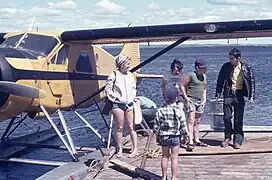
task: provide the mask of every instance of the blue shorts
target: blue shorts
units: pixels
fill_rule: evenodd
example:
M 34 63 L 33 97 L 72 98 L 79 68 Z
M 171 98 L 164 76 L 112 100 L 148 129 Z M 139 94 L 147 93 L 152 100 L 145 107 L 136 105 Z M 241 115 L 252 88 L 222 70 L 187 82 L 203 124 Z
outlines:
M 125 104 L 126 103 L 121 103 L 113 102 L 112 105 L 112 109 L 114 109 L 118 108 L 124 111 L 128 110 L 132 110 L 133 108 L 133 103 Z
M 159 145 L 161 145 L 163 147 L 169 147 L 180 146 L 180 136 L 178 135 L 179 136 L 175 135 L 171 135 L 167 136 L 160 136 L 160 141 Z

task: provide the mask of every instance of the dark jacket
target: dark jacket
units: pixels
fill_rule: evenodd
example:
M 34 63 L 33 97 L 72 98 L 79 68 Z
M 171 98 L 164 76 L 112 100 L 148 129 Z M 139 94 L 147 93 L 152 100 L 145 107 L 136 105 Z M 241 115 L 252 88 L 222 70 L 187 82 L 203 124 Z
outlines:
M 223 96 L 224 98 L 229 96 L 229 93 L 231 90 L 232 83 L 231 78 L 233 70 L 233 67 L 230 62 L 228 62 L 224 64 L 221 69 L 218 76 L 216 90 L 216 97 L 219 97 L 222 92 L 222 89 L 224 89 Z M 248 97 L 248 99 L 254 99 L 255 101 L 255 76 L 252 68 L 248 65 L 242 62 L 241 62 L 244 82 L 242 91 L 244 96 Z

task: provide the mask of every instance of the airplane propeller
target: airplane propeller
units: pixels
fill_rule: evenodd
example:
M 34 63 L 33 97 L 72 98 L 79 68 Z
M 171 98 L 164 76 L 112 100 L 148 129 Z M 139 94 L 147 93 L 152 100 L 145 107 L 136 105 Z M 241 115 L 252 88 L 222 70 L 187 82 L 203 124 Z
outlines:
M 13 82 L 4 81 L 0 81 L 0 91 L 4 92 L 18 96 L 29 98 L 45 98 L 46 96 L 45 92 L 43 90 L 29 86 L 20 84 Z

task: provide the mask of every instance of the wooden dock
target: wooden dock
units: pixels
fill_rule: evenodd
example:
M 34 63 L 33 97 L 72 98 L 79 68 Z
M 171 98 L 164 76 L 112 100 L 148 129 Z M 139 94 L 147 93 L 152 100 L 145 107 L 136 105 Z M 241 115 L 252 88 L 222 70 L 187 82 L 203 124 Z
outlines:
M 245 133 L 245 140 L 241 149 L 237 150 L 231 147 L 221 148 L 220 145 L 223 138 L 223 132 L 211 132 L 204 130 L 201 134 L 205 143 L 209 144 L 209 147 L 195 147 L 194 152 L 188 152 L 182 147 L 180 148 L 179 159 L 179 179 L 198 180 L 207 179 L 234 180 L 236 179 L 243 180 L 272 180 L 272 131 L 269 129 L 261 129 L 257 130 L 252 129 Z M 128 158 L 128 154 L 125 153 L 122 158 L 116 158 L 115 155 L 111 158 L 108 166 L 101 170 L 94 179 L 100 180 L 119 179 L 117 180 L 128 179 L 160 179 L 161 176 L 160 161 L 161 156 L 160 147 L 156 145 L 155 138 L 152 139 L 149 147 L 146 147 L 147 137 L 143 137 L 139 136 L 139 148 L 140 156 L 133 158 Z M 129 142 L 124 148 L 125 152 L 130 150 L 131 145 Z M 170 162 L 169 161 L 168 174 L 169 180 L 171 176 Z M 91 179 L 89 175 L 86 175 L 85 180 Z

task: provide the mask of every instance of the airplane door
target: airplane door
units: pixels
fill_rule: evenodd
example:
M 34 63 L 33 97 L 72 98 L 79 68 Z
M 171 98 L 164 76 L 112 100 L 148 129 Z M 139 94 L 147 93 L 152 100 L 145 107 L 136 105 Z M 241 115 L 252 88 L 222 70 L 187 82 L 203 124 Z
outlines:
M 71 81 L 69 80 L 69 76 L 67 76 L 68 70 L 68 65 L 69 61 L 68 57 L 69 49 L 69 45 L 64 44 L 59 50 L 56 54 L 51 60 L 51 61 L 48 65 L 48 70 L 50 73 L 50 80 L 48 80 L 48 84 L 51 92 L 53 96 L 54 101 L 58 106 L 63 108 L 71 106 L 71 104 L 73 104 L 72 92 L 71 85 Z
M 93 47 L 91 46 L 84 46 L 76 53 L 75 60 L 75 73 L 80 74 L 97 74 L 96 67 L 95 57 L 93 51 Z M 73 90 L 75 105 L 85 99 L 92 94 L 92 93 L 97 91 L 99 87 L 98 86 L 98 81 L 94 80 L 85 80 L 81 79 L 79 74 L 79 78 L 73 80 Z M 86 102 L 88 103 L 81 106 L 87 106 L 93 103 L 92 99 L 91 101 Z

